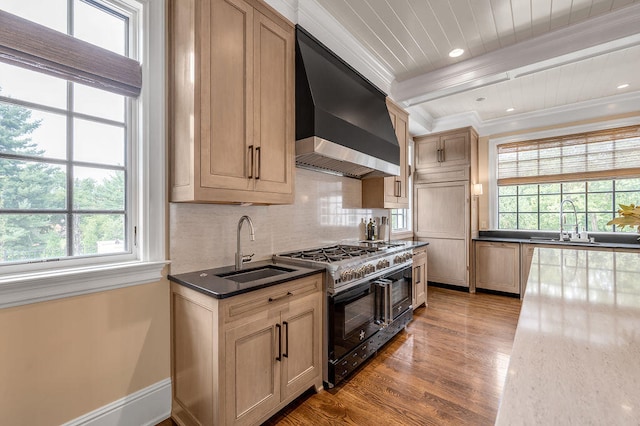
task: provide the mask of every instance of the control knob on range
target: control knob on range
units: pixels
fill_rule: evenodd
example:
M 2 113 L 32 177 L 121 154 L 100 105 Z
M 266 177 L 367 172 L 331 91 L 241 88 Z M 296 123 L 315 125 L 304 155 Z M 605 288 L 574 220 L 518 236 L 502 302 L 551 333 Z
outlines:
M 354 274 L 354 271 L 351 269 L 346 269 L 341 272 L 340 277 L 342 281 L 346 281 L 352 279 Z
M 381 259 L 377 264 L 376 267 L 377 270 L 385 269 L 383 268 L 389 267 L 390 263 L 389 260 L 385 259 Z

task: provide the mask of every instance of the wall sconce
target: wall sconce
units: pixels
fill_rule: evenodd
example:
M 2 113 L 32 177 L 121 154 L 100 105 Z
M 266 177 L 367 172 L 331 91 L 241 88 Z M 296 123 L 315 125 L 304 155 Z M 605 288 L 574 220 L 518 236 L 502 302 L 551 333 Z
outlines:
M 473 184 L 472 187 L 472 195 L 477 198 L 478 197 L 481 195 L 483 195 L 483 185 L 480 183 L 476 184 Z

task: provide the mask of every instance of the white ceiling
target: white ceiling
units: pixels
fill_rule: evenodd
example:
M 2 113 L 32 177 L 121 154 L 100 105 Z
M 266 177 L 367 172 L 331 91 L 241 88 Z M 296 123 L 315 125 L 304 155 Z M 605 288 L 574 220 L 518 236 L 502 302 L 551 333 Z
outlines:
M 492 133 L 503 122 L 524 122 L 526 117 L 548 114 L 552 125 L 562 115 L 588 119 L 590 114 L 602 114 L 603 108 L 610 113 L 640 111 L 640 0 L 296 0 L 278 0 L 297 10 L 296 22 L 303 26 L 395 99 L 409 108 L 412 121 L 411 131 L 415 134 L 442 130 L 457 125 L 460 119 L 481 128 L 485 125 Z M 463 48 L 466 52 L 459 58 L 450 58 L 447 53 L 454 48 Z M 629 83 L 628 89 L 616 89 L 621 83 Z M 574 114 L 579 109 L 584 116 Z

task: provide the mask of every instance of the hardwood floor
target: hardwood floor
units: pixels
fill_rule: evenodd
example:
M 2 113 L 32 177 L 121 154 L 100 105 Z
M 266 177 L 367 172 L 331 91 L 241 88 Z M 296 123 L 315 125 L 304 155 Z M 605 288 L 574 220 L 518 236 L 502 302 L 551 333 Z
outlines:
M 342 386 L 315 394 L 306 394 L 269 420 L 265 425 L 332 425 L 341 424 L 364 425 L 440 425 L 445 424 L 494 425 L 510 354 L 521 303 L 519 299 L 480 293 L 470 294 L 453 290 L 428 287 L 428 307 L 415 310 L 413 322 Z
M 521 303 L 519 299 L 482 293 L 472 294 L 442 288 L 428 287 L 428 308 L 420 308 L 414 312 L 414 319 L 407 328 L 341 386 L 318 393 L 308 392 L 270 419 L 264 425 L 335 425 L 340 424 L 363 425 L 494 425 L 510 354 Z M 173 423 L 169 421 L 160 425 L 169 426 Z

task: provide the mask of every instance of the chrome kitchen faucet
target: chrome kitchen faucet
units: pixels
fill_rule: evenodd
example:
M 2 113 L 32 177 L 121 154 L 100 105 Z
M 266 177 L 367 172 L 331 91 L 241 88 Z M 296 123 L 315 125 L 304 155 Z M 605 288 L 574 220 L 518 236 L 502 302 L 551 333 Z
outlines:
M 243 223 L 246 221 L 248 222 L 250 229 L 250 240 L 253 241 L 255 240 L 255 233 L 253 224 L 251 219 L 248 215 L 243 215 L 240 219 L 238 223 L 237 230 L 237 250 L 235 254 L 235 270 L 241 270 L 244 262 L 249 262 L 254 255 L 253 254 L 246 256 L 243 255 L 241 249 L 240 235 Z

